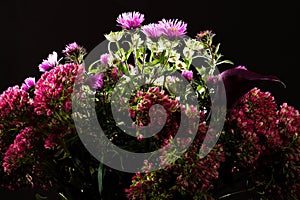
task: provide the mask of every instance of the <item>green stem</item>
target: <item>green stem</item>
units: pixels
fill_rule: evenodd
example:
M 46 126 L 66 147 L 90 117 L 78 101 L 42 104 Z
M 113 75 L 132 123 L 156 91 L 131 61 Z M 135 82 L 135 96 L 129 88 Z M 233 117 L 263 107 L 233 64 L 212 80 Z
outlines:
M 218 198 L 219 199 L 224 199 L 234 195 L 240 194 L 252 191 L 256 188 L 254 187 L 252 187 L 252 188 L 244 190 L 239 191 L 232 193 L 224 195 Z

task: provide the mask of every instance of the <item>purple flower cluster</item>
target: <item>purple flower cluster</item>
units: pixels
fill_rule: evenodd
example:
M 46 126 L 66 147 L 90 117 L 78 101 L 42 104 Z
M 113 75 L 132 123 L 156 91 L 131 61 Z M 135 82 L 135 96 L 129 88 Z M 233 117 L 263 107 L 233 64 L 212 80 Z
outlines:
M 186 23 L 182 21 L 177 19 L 173 20 L 172 19 L 166 20 L 167 19 L 163 19 L 157 23 L 153 23 L 146 25 L 142 26 L 142 32 L 148 37 L 152 39 L 160 37 L 163 35 L 167 36 L 169 38 L 174 39 L 186 34 L 187 23 L 186 25 Z M 144 20 L 144 15 L 138 12 L 126 12 L 128 13 L 123 13 L 118 16 L 117 21 L 120 26 L 124 29 L 131 29 L 139 27 Z
M 158 38 L 164 35 L 169 38 L 172 39 L 174 39 L 186 34 L 186 30 L 187 24 L 182 21 L 177 19 L 175 20 L 168 20 L 164 19 L 155 24 L 153 23 L 143 26 L 142 27 L 142 31 L 145 35 L 151 39 Z
M 71 109 L 71 95 L 73 91 L 73 86 L 76 80 L 76 76 L 84 71 L 84 67 L 81 65 L 72 63 L 68 64 L 60 65 L 47 72 L 45 72 L 37 82 L 35 88 L 34 108 L 36 115 L 43 115 L 52 116 L 53 112 L 58 111 L 68 113 Z

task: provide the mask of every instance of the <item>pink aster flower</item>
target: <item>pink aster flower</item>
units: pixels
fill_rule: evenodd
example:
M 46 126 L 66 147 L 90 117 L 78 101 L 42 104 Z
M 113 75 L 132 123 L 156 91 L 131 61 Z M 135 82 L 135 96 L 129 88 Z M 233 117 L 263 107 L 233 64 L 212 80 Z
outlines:
M 42 63 L 38 66 L 40 71 L 43 72 L 47 71 L 51 68 L 55 67 L 58 63 L 57 57 L 59 56 L 57 54 L 54 50 L 53 53 L 48 56 L 47 60 L 44 59 Z
M 110 54 L 106 53 L 104 55 L 103 53 L 100 57 L 100 60 L 101 64 L 105 65 L 108 64 L 109 58 L 110 58 Z
M 88 85 L 91 85 L 89 86 L 95 89 L 99 89 L 102 88 L 103 84 L 103 74 L 101 73 L 102 74 L 97 74 L 90 77 L 89 78 L 87 82 L 88 82 Z
M 142 26 L 142 28 L 141 28 L 143 33 L 148 37 L 152 39 L 157 38 L 159 38 L 163 33 L 162 28 L 160 24 L 156 24 L 152 23 L 147 25 Z
M 116 21 L 117 21 L 122 28 L 126 29 L 130 29 L 138 27 L 144 20 L 144 15 L 138 12 L 126 12 L 128 13 L 123 13 L 119 15 Z
M 193 71 L 189 70 L 184 70 L 186 71 L 182 71 L 181 75 L 187 79 L 190 80 L 193 78 Z
M 173 20 L 169 20 L 163 19 L 158 23 L 160 24 L 164 35 L 165 35 L 170 38 L 176 38 L 181 36 L 185 34 L 186 34 L 187 23 L 186 25 L 186 23 L 182 21 L 177 19 Z
M 30 77 L 25 79 L 23 84 L 22 85 L 21 89 L 27 91 L 27 90 L 35 85 L 35 78 L 34 77 Z

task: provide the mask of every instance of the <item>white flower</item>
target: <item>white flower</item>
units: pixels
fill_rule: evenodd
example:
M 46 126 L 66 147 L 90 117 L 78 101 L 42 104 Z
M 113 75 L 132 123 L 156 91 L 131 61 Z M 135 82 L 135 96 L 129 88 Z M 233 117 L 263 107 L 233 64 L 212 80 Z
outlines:
M 133 45 L 136 47 L 134 48 L 138 48 L 143 44 L 143 40 L 141 39 L 139 34 L 133 34 L 132 39 L 133 41 Z
M 167 51 L 166 55 L 168 58 L 168 62 L 174 63 L 178 61 L 180 58 L 180 54 L 175 51 L 176 50 L 170 50 L 172 51 Z
M 151 39 L 147 38 L 146 42 L 147 48 L 151 50 L 152 52 L 157 51 L 157 43 L 152 41 Z
M 179 45 L 179 41 L 171 41 L 166 38 L 162 37 L 160 39 L 159 37 L 158 44 L 158 51 L 161 52 L 165 50 L 169 50 L 174 48 L 178 46 Z
M 194 39 L 190 39 L 190 38 L 186 40 L 185 39 L 186 47 L 187 47 L 192 50 L 197 51 L 201 50 L 202 48 L 203 50 L 203 45 L 201 44 L 202 43 Z
M 183 62 L 181 60 L 177 60 L 175 63 L 176 69 L 183 70 L 187 70 L 187 65 Z
M 108 40 L 111 42 L 115 42 L 119 41 L 122 37 L 124 32 L 122 31 L 118 31 L 120 32 L 111 32 L 108 34 L 103 35 L 106 37 L 107 41 Z
M 193 50 L 187 47 L 184 47 L 183 52 L 184 57 L 189 58 L 191 58 L 193 56 L 194 52 Z

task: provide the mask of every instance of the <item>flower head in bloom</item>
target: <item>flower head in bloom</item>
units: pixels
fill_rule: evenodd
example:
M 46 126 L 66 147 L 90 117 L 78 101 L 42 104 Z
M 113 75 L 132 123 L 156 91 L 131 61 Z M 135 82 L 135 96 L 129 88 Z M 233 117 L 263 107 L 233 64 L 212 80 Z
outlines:
M 25 79 L 23 84 L 22 85 L 21 89 L 27 91 L 27 90 L 35 85 L 35 78 L 34 77 L 30 77 Z
M 181 75 L 187 79 L 187 80 L 191 80 L 193 77 L 193 71 L 189 70 L 185 70 L 183 71 L 182 71 Z
M 142 31 L 147 37 L 151 39 L 158 38 L 163 34 L 163 32 L 160 24 L 156 24 L 152 23 L 147 25 L 142 26 Z
M 201 41 L 203 41 L 204 40 L 205 42 L 207 38 L 212 36 L 213 35 L 214 35 L 211 30 L 204 30 L 206 31 L 202 31 L 196 35 L 196 38 Z
M 103 74 L 101 73 L 99 74 L 94 75 L 90 77 L 89 77 L 87 81 L 89 86 L 95 89 L 99 89 L 102 88 L 103 84 Z
M 43 62 L 38 66 L 40 71 L 43 72 L 45 72 L 54 67 L 58 64 L 58 59 L 57 61 L 58 56 L 56 52 L 54 50 L 53 53 L 48 56 L 47 60 L 43 60 Z
M 78 44 L 76 42 L 72 42 L 74 43 L 70 43 L 69 45 L 66 45 L 65 49 L 61 52 L 66 53 L 70 53 L 74 51 L 77 51 L 81 49 L 80 45 L 79 47 Z
M 73 63 L 68 63 L 63 65 L 59 65 L 51 70 L 47 72 L 45 72 L 37 82 L 35 88 L 34 95 L 35 93 L 34 102 L 34 110 L 37 115 L 43 115 L 51 116 L 53 112 L 57 111 L 57 109 L 66 113 L 70 111 L 71 105 L 70 107 L 71 95 L 73 92 L 73 86 L 78 74 L 81 74 L 84 70 L 84 66 Z
M 33 129 L 32 127 L 28 127 L 28 128 L 23 129 L 16 137 L 13 144 L 11 144 L 5 154 L 4 161 L 2 165 L 6 173 L 10 175 L 11 171 L 17 169 L 21 164 L 22 166 L 22 160 L 25 161 L 26 157 L 30 157 L 30 155 L 26 156 L 33 147 L 33 141 L 34 137 L 32 137 L 33 133 Z
M 126 12 L 128 13 L 123 13 L 118 16 L 117 20 L 116 20 L 121 27 L 125 29 L 130 29 L 134 28 L 139 27 L 142 22 L 144 21 L 144 15 L 138 12 Z
M 0 133 L 6 130 L 5 126 L 6 127 L 12 127 L 14 128 L 20 124 L 24 123 L 21 119 L 26 116 L 26 118 L 30 119 L 30 115 L 32 107 L 32 101 L 29 97 L 29 93 L 27 91 L 23 90 L 20 89 L 19 86 L 13 86 L 15 87 L 10 87 L 6 90 L 0 95 Z M 1 133 L 0 135 L 0 141 L 1 139 Z
M 186 34 L 187 23 L 186 25 L 186 23 L 182 21 L 177 19 L 173 20 L 170 20 L 162 19 L 159 23 L 163 32 L 163 34 L 170 38 L 177 38 L 185 34 Z
M 82 63 L 83 57 L 85 54 L 86 56 L 86 52 L 85 48 L 84 48 L 80 46 L 75 42 L 68 44 L 62 52 L 65 56 L 65 59 L 71 62 L 74 62 L 78 64 Z
M 110 54 L 106 53 L 104 55 L 103 53 L 100 57 L 100 61 L 102 65 L 107 65 L 110 58 Z

